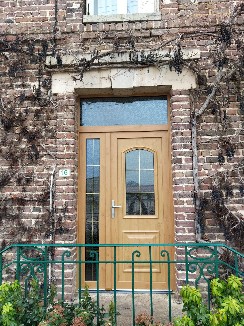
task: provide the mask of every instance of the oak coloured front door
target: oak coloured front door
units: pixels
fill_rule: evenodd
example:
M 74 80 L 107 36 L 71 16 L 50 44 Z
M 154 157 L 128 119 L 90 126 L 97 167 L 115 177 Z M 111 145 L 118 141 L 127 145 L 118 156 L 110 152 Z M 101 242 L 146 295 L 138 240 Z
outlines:
M 133 255 L 135 259 L 134 270 L 135 287 L 139 289 L 148 289 L 150 281 L 149 269 L 153 272 L 153 289 L 167 289 L 167 265 L 159 263 L 163 258 L 160 252 L 165 248 L 156 246 L 149 251 L 147 244 L 173 243 L 174 227 L 172 212 L 172 196 L 169 137 L 168 124 L 162 125 L 149 125 L 141 125 L 136 127 L 130 126 L 121 126 L 81 127 L 79 137 L 80 156 L 79 165 L 80 176 L 79 181 L 79 243 L 92 243 L 98 252 L 100 260 L 113 259 L 113 248 L 101 249 L 96 248 L 96 243 L 107 244 L 125 244 L 130 246 L 122 246 L 117 248 L 117 260 L 124 262 L 117 265 L 116 276 L 117 289 L 131 289 L 132 265 L 130 261 Z M 114 275 L 112 266 L 108 264 L 101 264 L 99 268 L 100 287 L 107 289 L 113 289 Z M 86 264 L 83 282 L 88 283 L 90 287 L 96 286 L 94 282 L 97 278 L 95 264 Z M 91 260 L 89 248 L 85 254 L 86 261 Z M 157 261 L 151 265 L 145 262 L 150 258 Z M 135 244 L 145 244 L 145 247 L 136 247 Z

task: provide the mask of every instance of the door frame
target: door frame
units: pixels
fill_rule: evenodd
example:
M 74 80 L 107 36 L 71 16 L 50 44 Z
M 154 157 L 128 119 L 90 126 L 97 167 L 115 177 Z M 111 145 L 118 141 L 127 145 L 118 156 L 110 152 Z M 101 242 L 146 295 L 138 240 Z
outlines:
M 168 135 L 168 142 L 169 158 L 168 162 L 169 166 L 171 195 L 170 215 L 174 222 L 173 203 L 172 170 L 172 163 L 170 128 L 169 96 L 167 96 L 168 110 L 168 123 L 166 124 L 153 125 L 123 126 L 94 126 L 96 127 L 79 126 L 78 131 L 78 140 L 79 148 L 78 153 L 79 157 L 78 164 L 78 182 L 77 221 L 78 226 L 77 229 L 78 234 L 77 239 L 77 243 L 84 243 L 85 233 L 84 222 L 81 217 L 83 212 L 84 217 L 85 197 L 82 198 L 82 193 L 81 188 L 86 184 L 82 178 L 80 171 L 84 162 L 81 158 L 82 154 L 81 147 L 81 138 L 83 134 L 91 136 L 90 138 L 96 138 L 96 135 L 102 137 L 109 146 L 106 145 L 105 155 L 110 157 L 110 153 L 107 148 L 111 148 L 110 133 L 127 132 L 148 132 L 162 132 L 166 131 Z M 110 203 L 106 204 L 106 210 L 104 209 L 105 215 L 103 219 L 102 224 L 105 230 L 104 234 L 105 236 L 106 242 L 98 241 L 102 243 L 110 244 L 112 239 L 110 229 L 106 226 L 110 225 L 110 213 L 111 215 Z M 104 268 L 104 273 L 100 274 L 104 276 L 100 279 L 101 285 L 100 287 L 106 290 L 111 290 L 111 278 L 108 274 L 112 275 L 112 266 L 109 265 Z M 106 177 L 104 181 L 104 189 L 110 186 L 111 182 L 110 177 L 110 162 L 105 166 L 106 172 Z M 172 290 L 175 288 L 175 272 L 171 277 Z M 95 287 L 95 282 L 86 282 L 83 280 L 82 284 L 88 284 L 88 286 Z M 175 223 L 172 221 L 172 238 L 174 238 L 175 232 Z M 109 249 L 107 259 L 112 261 L 112 251 Z M 78 120 L 80 123 L 80 101 L 83 99 L 79 98 L 79 109 Z M 96 98 L 96 96 L 87 96 L 84 98 Z M 155 94 L 145 95 L 146 97 L 155 96 Z M 107 98 L 112 96 L 101 96 Z M 101 190 L 101 195 L 104 196 Z

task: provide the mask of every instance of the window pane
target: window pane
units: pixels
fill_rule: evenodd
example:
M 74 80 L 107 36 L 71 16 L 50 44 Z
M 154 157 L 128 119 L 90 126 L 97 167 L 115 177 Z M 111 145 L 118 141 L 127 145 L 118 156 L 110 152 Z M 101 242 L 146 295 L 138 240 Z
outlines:
M 86 0 L 86 14 L 89 15 L 101 15 L 122 14 L 145 13 L 152 13 L 156 11 L 157 11 L 155 7 L 155 0 Z
M 90 195 L 86 195 L 86 222 L 89 223 L 97 222 L 99 218 L 99 195 L 92 195 L 88 194 Z M 93 243 L 95 242 L 90 242 Z
M 138 0 L 129 0 L 127 3 L 127 13 L 138 13 Z
M 85 237 L 85 244 L 99 244 L 99 217 L 100 179 L 100 139 L 87 139 L 86 144 L 86 214 Z M 88 282 L 88 280 L 96 280 L 96 263 L 87 263 L 85 266 L 85 278 Z M 94 253 L 98 255 L 99 251 L 97 247 L 90 247 L 85 250 L 86 261 L 93 260 Z
M 99 193 L 100 174 L 100 167 L 98 166 L 87 166 L 87 168 L 86 173 L 87 171 L 86 178 L 86 189 L 87 193 Z
M 127 192 L 126 197 L 126 214 L 129 215 L 141 215 L 140 212 L 140 194 L 128 194 Z
M 86 161 L 87 165 L 99 165 L 100 159 L 100 146 L 99 139 L 87 139 L 86 144 Z
M 155 198 L 154 194 L 142 194 L 138 193 L 136 194 L 127 194 L 126 197 L 126 214 L 129 215 L 155 215 Z
M 129 193 L 135 193 L 139 192 L 139 171 L 127 171 L 126 176 L 126 192 Z
M 117 98 L 95 99 L 83 99 L 81 102 L 81 126 L 104 126 L 127 125 L 150 125 L 165 124 L 168 122 L 167 115 L 167 99 L 164 97 L 154 97 L 150 98 L 146 97 L 135 97 L 131 98 Z
M 102 15 L 113 14 L 117 14 L 117 0 L 100 0 L 96 1 L 94 0 L 95 6 L 95 14 Z
M 135 149 L 125 154 L 125 158 L 126 164 L 125 168 L 126 188 L 126 215 L 155 215 L 155 206 L 154 183 L 154 154 L 148 150 L 140 149 Z
M 138 13 L 152 13 L 156 11 L 155 8 L 155 1 L 153 0 L 138 0 Z
M 126 154 L 126 168 L 127 172 L 129 170 L 139 170 L 139 152 L 138 150 L 134 150 L 129 152 Z
M 141 197 L 142 205 L 144 209 L 144 210 L 148 213 L 143 215 L 155 215 L 155 198 L 154 194 L 142 194 Z
M 140 163 L 141 163 L 140 165 L 142 169 L 152 169 L 154 168 L 154 164 L 153 160 L 154 156 L 153 153 L 146 150 L 141 150 L 140 153 Z
M 140 186 L 140 192 L 147 193 L 152 192 L 153 194 L 154 190 L 154 171 L 150 170 L 143 170 L 141 171 Z

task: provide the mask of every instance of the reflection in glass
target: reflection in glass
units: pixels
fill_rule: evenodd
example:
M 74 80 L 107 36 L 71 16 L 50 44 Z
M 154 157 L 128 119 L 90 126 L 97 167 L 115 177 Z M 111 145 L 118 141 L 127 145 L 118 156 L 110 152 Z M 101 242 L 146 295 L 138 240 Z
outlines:
M 86 144 L 86 161 L 87 165 L 99 165 L 100 163 L 100 144 L 99 139 L 87 139 Z
M 138 184 L 139 176 L 139 171 L 133 171 L 127 170 L 126 177 L 126 192 L 129 193 L 138 193 L 140 191 L 139 188 L 139 182 Z
M 89 193 L 99 193 L 99 189 L 100 173 L 100 167 L 98 166 L 87 166 L 86 171 L 86 192 Z
M 154 158 L 151 152 L 146 150 L 142 150 L 141 152 L 140 150 L 141 162 L 141 168 L 144 169 L 149 169 L 147 168 L 153 169 L 153 160 Z
M 86 216 L 85 239 L 85 244 L 99 244 L 99 204 L 100 182 L 100 139 L 87 139 L 86 144 Z M 96 264 L 92 263 L 86 263 L 85 268 L 85 281 L 92 281 L 96 280 Z M 86 261 L 91 261 L 96 260 L 96 253 L 98 256 L 98 247 L 91 247 L 87 248 L 86 247 L 85 256 Z
M 136 149 L 126 153 L 125 158 L 126 192 L 126 215 L 155 215 L 155 205 L 154 182 L 154 154 L 148 150 L 140 149 Z
M 136 194 L 127 194 L 126 197 L 126 210 L 127 210 L 126 214 L 129 215 L 155 215 L 155 198 L 154 194 L 142 194 L 138 193 Z
M 145 170 L 141 169 L 140 182 L 140 191 L 143 193 L 154 193 L 154 171 L 152 170 Z
M 139 151 L 133 150 L 135 151 L 131 151 L 126 154 L 126 166 L 128 171 L 131 170 L 136 170 L 138 166 L 139 155 Z
M 167 97 L 134 97 L 128 98 L 106 98 L 86 99 L 82 99 L 81 104 L 81 126 L 105 126 L 128 125 L 150 125 L 167 124 L 168 120 L 167 115 Z

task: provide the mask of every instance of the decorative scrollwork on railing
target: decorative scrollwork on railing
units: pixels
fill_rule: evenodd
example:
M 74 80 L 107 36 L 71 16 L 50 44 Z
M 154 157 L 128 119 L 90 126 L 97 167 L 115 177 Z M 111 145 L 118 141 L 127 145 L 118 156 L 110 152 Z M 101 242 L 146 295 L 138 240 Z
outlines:
M 62 262 L 66 261 L 65 260 L 65 258 L 67 258 L 71 257 L 71 251 L 69 250 L 67 250 L 63 252 L 62 257 Z
M 44 273 L 47 267 L 47 265 L 46 258 L 47 260 L 45 249 L 38 247 L 32 246 L 34 247 L 18 247 L 17 252 L 17 260 L 18 258 L 17 265 L 17 278 L 21 279 L 26 283 L 28 283 L 31 279 L 35 279 L 40 281 L 44 277 Z
M 188 266 L 188 270 L 190 273 L 194 273 L 198 270 L 199 266 L 199 264 L 197 263 L 189 263 Z
M 91 250 L 89 254 L 89 255 L 94 261 L 98 262 L 99 260 L 99 252 L 95 250 Z
M 214 277 L 215 275 L 216 269 L 216 265 L 218 262 L 218 255 L 216 255 L 216 251 L 212 248 L 207 246 L 195 247 L 195 246 L 187 250 L 186 272 L 189 276 L 189 273 L 194 274 L 195 274 L 195 278 L 194 282 L 196 286 L 200 283 L 201 280 L 207 282 L 205 283 L 209 284 L 210 279 Z
M 199 284 L 200 280 L 203 280 L 208 284 L 215 275 L 214 271 L 215 273 L 214 263 L 212 264 L 207 263 L 205 264 L 198 264 L 199 268 L 199 272 L 198 276 L 195 281 L 195 285 L 197 286 Z
M 167 258 L 167 261 L 165 262 L 170 262 L 170 255 L 168 251 L 166 250 L 161 250 L 160 255 L 162 258 Z
M 191 248 L 186 252 L 187 256 L 186 268 L 186 272 L 189 276 L 189 273 L 193 274 L 195 273 L 196 274 L 194 282 L 196 286 L 200 283 L 201 280 L 209 284 L 210 279 L 211 279 L 216 276 L 216 266 L 218 263 L 218 256 L 217 252 L 214 248 L 207 246 L 203 246 L 199 247 L 195 247 Z
M 135 257 L 139 258 L 141 256 L 141 252 L 138 250 L 136 250 L 132 252 L 132 262 L 134 262 L 135 261 Z
M 44 260 L 45 258 L 45 249 L 44 249 L 40 247 L 32 246 L 34 247 L 19 247 L 19 251 L 20 259 L 26 260 L 29 261 L 37 261 Z
M 18 246 L 16 252 L 16 269 L 15 278 L 19 280 L 23 285 L 26 293 L 30 289 L 32 280 L 36 280 L 42 288 L 42 284 L 46 281 L 47 267 L 49 263 L 48 258 L 47 252 L 45 248 L 34 246 Z
M 208 246 L 202 246 L 200 247 L 194 247 L 188 250 L 187 251 L 187 256 L 192 259 L 201 261 L 208 260 L 216 258 L 216 254 L 213 248 L 212 248 Z

